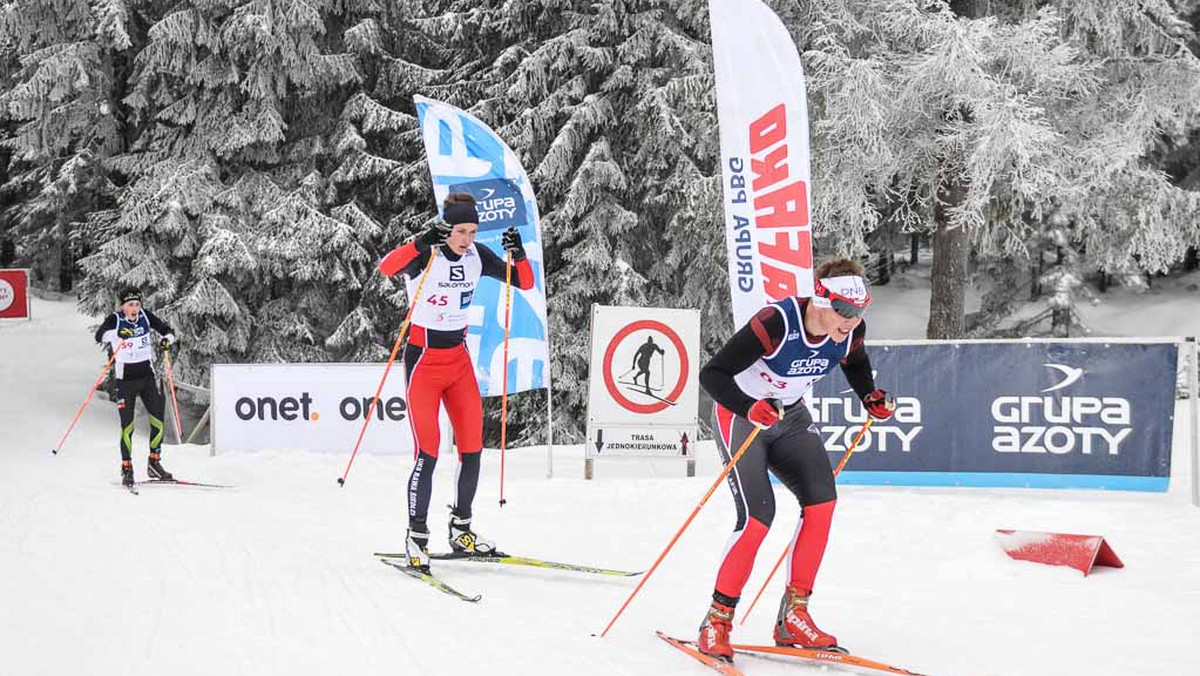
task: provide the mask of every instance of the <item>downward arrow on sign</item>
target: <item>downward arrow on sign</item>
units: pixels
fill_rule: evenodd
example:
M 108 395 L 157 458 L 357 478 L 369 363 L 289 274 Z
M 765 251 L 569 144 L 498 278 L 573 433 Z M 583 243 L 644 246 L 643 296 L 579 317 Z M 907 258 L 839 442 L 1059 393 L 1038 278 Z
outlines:
M 596 449 L 596 453 L 599 454 L 604 444 L 602 439 L 603 431 L 602 429 L 598 429 L 595 444 Z

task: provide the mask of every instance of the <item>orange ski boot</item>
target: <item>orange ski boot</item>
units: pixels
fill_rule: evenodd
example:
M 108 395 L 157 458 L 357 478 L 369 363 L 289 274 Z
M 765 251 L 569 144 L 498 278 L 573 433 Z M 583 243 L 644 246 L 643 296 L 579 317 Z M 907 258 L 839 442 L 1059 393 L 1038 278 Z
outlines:
M 733 662 L 733 651 L 730 641 L 730 635 L 734 613 L 734 607 L 726 605 L 714 600 L 700 628 L 697 646 L 699 651 L 727 662 Z
M 808 611 L 808 601 L 811 592 L 789 585 L 782 599 L 775 627 L 774 638 L 777 645 L 819 650 L 837 650 L 837 639 L 817 627 Z

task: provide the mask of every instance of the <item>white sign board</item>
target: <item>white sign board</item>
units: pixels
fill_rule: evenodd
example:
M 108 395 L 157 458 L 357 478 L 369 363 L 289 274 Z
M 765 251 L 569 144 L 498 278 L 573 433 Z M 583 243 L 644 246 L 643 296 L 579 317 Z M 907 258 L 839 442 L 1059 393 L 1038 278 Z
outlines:
M 213 364 L 211 376 L 213 420 L 212 442 L 214 451 L 284 449 L 350 454 L 353 448 L 384 370 L 383 364 L 355 364 L 322 363 L 314 364 Z M 398 363 L 391 369 L 359 452 L 415 455 L 402 367 Z M 441 452 L 450 448 L 451 431 L 443 409 L 440 416 Z
M 612 456 L 672 456 L 691 457 L 698 408 L 699 311 L 693 310 L 601 306 L 595 305 L 592 316 L 591 353 L 589 377 L 588 433 L 587 453 L 589 458 Z

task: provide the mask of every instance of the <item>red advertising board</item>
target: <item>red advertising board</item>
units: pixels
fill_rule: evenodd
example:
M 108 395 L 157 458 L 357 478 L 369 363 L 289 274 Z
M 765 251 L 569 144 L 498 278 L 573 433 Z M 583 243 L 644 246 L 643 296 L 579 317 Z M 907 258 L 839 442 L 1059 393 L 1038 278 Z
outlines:
M 30 318 L 29 283 L 29 271 L 25 269 L 0 269 L 0 320 L 10 320 L 21 319 L 26 320 Z

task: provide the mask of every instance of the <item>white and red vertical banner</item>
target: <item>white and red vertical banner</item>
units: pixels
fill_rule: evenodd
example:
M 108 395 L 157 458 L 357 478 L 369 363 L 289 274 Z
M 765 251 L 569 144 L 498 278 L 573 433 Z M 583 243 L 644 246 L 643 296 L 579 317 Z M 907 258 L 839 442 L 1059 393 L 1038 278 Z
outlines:
M 29 294 L 29 269 L 0 269 L 0 320 L 27 320 L 31 318 Z
M 800 60 L 791 36 L 779 18 L 761 0 L 709 0 L 719 121 L 729 273 L 735 326 L 741 326 L 767 302 L 795 295 L 808 296 L 812 293 L 812 256 L 810 210 L 810 152 L 805 80 Z

